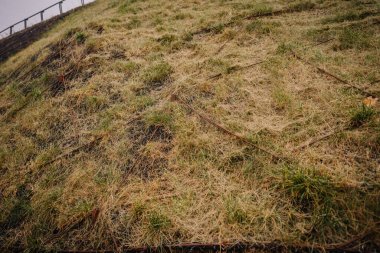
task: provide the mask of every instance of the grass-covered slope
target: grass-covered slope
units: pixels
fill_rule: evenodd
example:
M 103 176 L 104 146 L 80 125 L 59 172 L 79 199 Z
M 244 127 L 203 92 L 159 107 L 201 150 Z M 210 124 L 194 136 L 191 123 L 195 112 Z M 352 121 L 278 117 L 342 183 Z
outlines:
M 158 1 L 154 0 L 98 0 L 95 4 L 71 15 L 37 42 L 0 65 L 0 243 L 4 248 L 49 249 L 119 249 L 147 245 L 151 246 L 197 242 L 205 243 L 278 241 L 291 244 L 334 245 L 355 239 L 347 248 L 375 249 L 379 244 L 378 227 L 380 207 L 380 123 L 378 98 L 380 91 L 380 6 L 378 1 L 366 0 L 345 1 L 227 0 Z

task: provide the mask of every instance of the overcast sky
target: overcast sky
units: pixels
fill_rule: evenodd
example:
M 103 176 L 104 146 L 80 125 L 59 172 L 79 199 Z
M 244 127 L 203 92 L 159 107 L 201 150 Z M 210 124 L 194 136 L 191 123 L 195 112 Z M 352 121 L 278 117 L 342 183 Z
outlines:
M 59 0 L 0 0 L 0 31 L 15 23 L 28 17 L 55 3 L 59 2 Z M 78 6 L 81 4 L 81 0 L 65 0 L 63 3 L 63 12 Z M 59 14 L 59 10 L 58 5 L 44 13 L 44 18 L 48 18 L 55 15 Z M 40 16 L 37 16 L 28 21 L 28 25 L 38 23 L 40 20 Z M 23 23 L 17 26 L 19 27 L 15 27 L 15 30 L 19 30 L 23 27 Z M 85 0 L 85 4 L 90 2 L 93 0 Z

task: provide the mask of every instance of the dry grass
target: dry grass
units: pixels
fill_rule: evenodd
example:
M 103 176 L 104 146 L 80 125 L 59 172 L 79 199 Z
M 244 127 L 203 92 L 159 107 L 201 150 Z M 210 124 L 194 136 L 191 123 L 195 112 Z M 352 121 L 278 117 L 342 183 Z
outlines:
M 98 0 L 94 5 L 70 16 L 33 45 L 0 65 L 0 242 L 5 248 L 20 247 L 32 250 L 83 249 L 121 249 L 128 246 L 158 245 L 188 242 L 204 242 L 273 241 L 317 243 L 336 243 L 345 241 L 379 221 L 380 124 L 379 105 L 363 106 L 363 95 L 294 57 L 291 50 L 313 64 L 329 71 L 350 83 L 364 88 L 378 95 L 380 74 L 379 5 L 374 1 L 273 1 L 220 0 L 209 1 Z M 242 142 L 206 121 L 178 101 L 170 99 L 173 93 L 223 127 L 249 141 Z M 289 158 L 286 162 L 273 159 L 248 142 Z M 294 148 L 331 131 L 335 133 L 300 150 Z M 376 233 L 371 243 L 379 245 L 379 237 Z M 252 19 L 243 18 L 257 14 L 267 16 Z M 336 15 L 343 8 L 346 14 Z

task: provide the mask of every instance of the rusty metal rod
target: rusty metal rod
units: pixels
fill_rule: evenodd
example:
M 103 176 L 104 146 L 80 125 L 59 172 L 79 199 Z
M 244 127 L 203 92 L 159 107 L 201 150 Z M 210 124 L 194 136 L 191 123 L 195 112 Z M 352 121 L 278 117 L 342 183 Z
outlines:
M 366 231 L 343 243 L 333 244 L 319 244 L 297 243 L 288 243 L 276 241 L 270 242 L 256 242 L 250 243 L 246 242 L 228 243 L 189 243 L 170 245 L 165 245 L 154 247 L 131 247 L 123 249 L 119 252 L 130 253 L 174 252 L 249 252 L 253 252 L 256 250 L 261 250 L 267 252 L 332 252 L 337 253 L 358 252 L 364 252 L 359 249 L 355 249 L 355 246 L 361 245 L 361 241 L 365 240 L 369 236 L 371 231 Z M 88 251 L 74 250 L 60 250 L 61 253 L 93 253 L 98 252 L 107 253 L 105 252 L 116 252 L 112 250 L 92 250 Z

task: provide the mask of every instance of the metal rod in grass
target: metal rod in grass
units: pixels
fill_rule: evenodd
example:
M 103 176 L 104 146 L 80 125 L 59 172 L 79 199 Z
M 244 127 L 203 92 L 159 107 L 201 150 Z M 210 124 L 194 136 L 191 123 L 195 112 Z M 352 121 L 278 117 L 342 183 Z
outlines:
M 249 145 L 260 151 L 270 155 L 272 158 L 278 161 L 290 162 L 291 160 L 288 158 L 282 155 L 276 154 L 273 152 L 265 148 L 260 146 L 253 142 L 249 139 L 233 132 L 229 130 L 213 120 L 203 113 L 200 112 L 196 109 L 187 103 L 181 98 L 177 95 L 176 94 L 172 94 L 171 99 L 172 101 L 176 101 L 183 105 L 188 109 L 194 113 L 199 117 L 211 125 L 212 125 L 221 131 L 239 140 L 240 141 Z
M 320 72 L 325 75 L 334 79 L 341 83 L 345 84 L 347 88 L 350 88 L 358 90 L 361 93 L 367 96 L 371 96 L 376 97 L 373 93 L 362 87 L 352 84 L 347 81 L 328 71 L 320 67 L 315 65 L 309 61 L 308 61 L 296 53 L 295 51 L 291 50 L 290 51 L 296 59 L 315 68 Z

